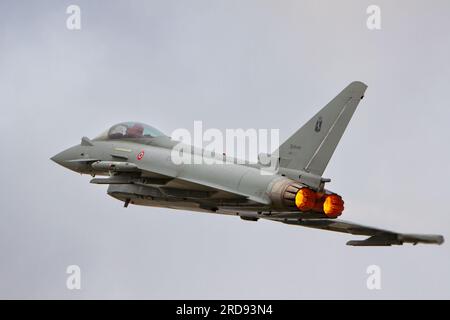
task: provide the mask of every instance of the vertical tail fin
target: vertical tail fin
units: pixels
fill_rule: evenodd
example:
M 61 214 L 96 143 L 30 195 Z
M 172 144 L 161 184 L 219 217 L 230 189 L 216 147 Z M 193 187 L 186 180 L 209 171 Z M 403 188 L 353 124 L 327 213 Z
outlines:
M 278 155 L 280 159 L 280 167 L 298 170 L 303 170 L 321 176 L 325 169 L 351 118 L 357 106 L 362 98 L 367 87 L 364 83 L 356 81 L 350 84 L 313 117 L 302 127 L 283 143 L 278 150 Z

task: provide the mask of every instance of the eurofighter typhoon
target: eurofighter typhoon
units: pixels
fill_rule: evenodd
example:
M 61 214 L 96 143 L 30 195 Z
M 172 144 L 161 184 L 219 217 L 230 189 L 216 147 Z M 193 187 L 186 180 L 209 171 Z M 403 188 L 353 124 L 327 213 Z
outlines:
M 404 234 L 360 225 L 338 219 L 344 209 L 344 201 L 338 193 L 324 187 L 329 180 L 322 175 L 356 108 L 363 97 L 367 86 L 361 82 L 353 82 L 341 92 L 275 151 L 276 165 L 273 174 L 261 174 L 267 165 L 261 161 L 257 163 L 238 163 L 222 154 L 207 153 L 200 148 L 189 147 L 189 153 L 194 157 L 206 157 L 215 158 L 210 163 L 176 164 L 171 157 L 173 149 L 180 144 L 149 125 L 136 122 L 125 122 L 113 126 L 103 134 L 94 139 L 83 137 L 81 143 L 57 154 L 50 159 L 62 166 L 79 173 L 92 175 L 91 183 L 108 185 L 107 194 L 124 202 L 125 208 L 130 204 L 240 216 L 243 220 L 254 221 L 265 219 L 287 224 L 364 236 L 367 239 L 347 241 L 348 246 L 384 246 L 421 243 L 442 244 L 445 239 L 440 235 Z

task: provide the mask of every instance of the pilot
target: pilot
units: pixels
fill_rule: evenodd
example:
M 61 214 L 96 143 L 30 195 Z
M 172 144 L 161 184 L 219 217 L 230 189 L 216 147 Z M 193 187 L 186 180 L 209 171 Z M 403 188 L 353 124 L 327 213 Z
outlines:
M 137 123 L 134 124 L 126 130 L 126 137 L 131 138 L 139 138 L 143 136 L 144 129 L 143 126 Z

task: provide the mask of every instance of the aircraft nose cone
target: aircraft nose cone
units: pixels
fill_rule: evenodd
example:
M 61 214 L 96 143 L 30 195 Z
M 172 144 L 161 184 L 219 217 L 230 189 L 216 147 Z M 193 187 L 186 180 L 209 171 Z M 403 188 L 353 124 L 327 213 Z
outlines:
M 50 158 L 51 160 L 60 165 L 64 165 L 62 164 L 64 160 L 64 159 L 62 155 L 63 152 L 61 152 L 57 154 Z
M 68 169 L 79 172 L 78 171 L 79 167 L 77 163 L 73 160 L 79 158 L 79 155 L 81 151 L 79 150 L 80 146 L 74 146 L 59 153 L 50 158 L 51 160 L 60 165 Z
M 69 167 L 69 163 L 68 161 L 69 159 L 67 150 L 66 150 L 57 154 L 50 158 L 51 160 L 60 165 L 66 168 L 70 169 Z

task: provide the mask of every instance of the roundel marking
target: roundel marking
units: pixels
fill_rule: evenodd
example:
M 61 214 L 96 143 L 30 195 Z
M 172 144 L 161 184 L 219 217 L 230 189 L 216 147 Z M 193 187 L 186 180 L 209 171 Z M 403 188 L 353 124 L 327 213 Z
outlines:
M 141 160 L 144 156 L 145 153 L 144 150 L 141 150 L 137 155 L 137 160 Z

